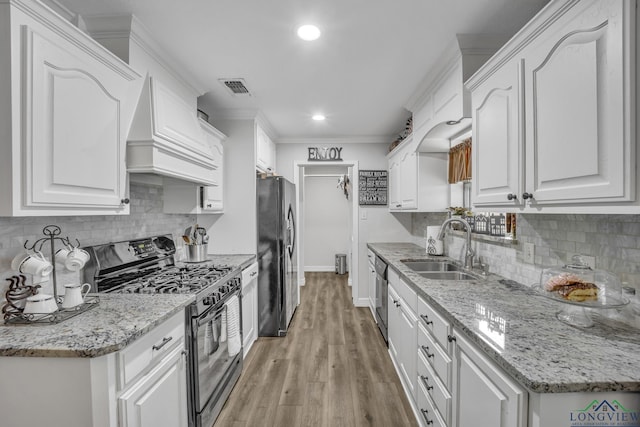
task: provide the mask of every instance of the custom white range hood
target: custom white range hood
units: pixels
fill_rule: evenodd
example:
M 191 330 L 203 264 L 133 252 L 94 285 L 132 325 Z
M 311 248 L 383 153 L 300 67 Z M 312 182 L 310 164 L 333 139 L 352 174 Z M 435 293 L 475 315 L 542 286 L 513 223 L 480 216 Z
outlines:
M 156 78 L 147 76 L 127 140 L 127 168 L 130 173 L 151 173 L 185 180 L 204 185 L 211 185 L 216 183 L 214 175 L 217 167 L 211 147 L 207 143 L 205 135 L 198 120 L 195 109 Z

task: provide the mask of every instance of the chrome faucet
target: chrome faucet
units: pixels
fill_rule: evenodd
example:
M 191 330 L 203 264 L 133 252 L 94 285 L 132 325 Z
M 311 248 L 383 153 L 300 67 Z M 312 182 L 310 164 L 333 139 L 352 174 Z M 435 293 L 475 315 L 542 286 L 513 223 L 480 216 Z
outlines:
M 443 241 L 445 234 L 447 225 L 453 222 L 459 222 L 464 225 L 467 234 L 466 241 L 466 251 L 464 263 L 464 268 L 469 269 L 473 268 L 473 260 L 475 253 L 471 247 L 471 228 L 468 222 L 463 219 L 459 218 L 447 218 L 443 223 L 438 234 L 437 239 Z

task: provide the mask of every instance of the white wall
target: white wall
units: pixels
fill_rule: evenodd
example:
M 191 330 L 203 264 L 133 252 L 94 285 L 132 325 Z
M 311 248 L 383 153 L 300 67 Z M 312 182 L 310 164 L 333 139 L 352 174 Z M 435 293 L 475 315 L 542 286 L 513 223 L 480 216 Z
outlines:
M 255 254 L 257 245 L 255 149 L 254 120 L 210 120 L 214 126 L 228 137 L 224 144 L 224 214 L 220 215 L 203 214 L 198 216 L 199 225 L 207 228 L 210 236 L 209 253 L 216 254 Z
M 335 254 L 340 253 L 349 254 L 350 248 L 351 224 L 352 220 L 351 213 L 351 201 L 347 200 L 341 189 L 337 187 L 339 177 L 321 176 L 306 176 L 304 180 L 305 203 L 304 230 L 305 241 L 304 252 L 305 271 L 334 271 L 335 265 Z M 346 167 L 342 173 L 347 174 Z
M 359 206 L 358 211 L 359 240 L 358 245 L 359 254 L 358 263 L 358 283 L 351 284 L 358 289 L 355 289 L 354 303 L 361 306 L 368 306 L 368 288 L 367 284 L 368 276 L 367 251 L 366 242 L 386 242 L 390 241 L 411 242 L 412 219 L 411 214 L 389 214 L 387 206 Z M 358 161 L 360 170 L 372 169 L 377 170 L 387 170 L 388 166 L 386 157 L 388 144 L 351 143 L 337 144 L 333 142 L 320 143 L 276 144 L 276 169 L 278 173 L 292 180 L 297 172 L 293 170 L 294 161 L 306 162 L 308 158 L 308 147 L 317 146 L 338 146 L 343 147 L 341 159 Z

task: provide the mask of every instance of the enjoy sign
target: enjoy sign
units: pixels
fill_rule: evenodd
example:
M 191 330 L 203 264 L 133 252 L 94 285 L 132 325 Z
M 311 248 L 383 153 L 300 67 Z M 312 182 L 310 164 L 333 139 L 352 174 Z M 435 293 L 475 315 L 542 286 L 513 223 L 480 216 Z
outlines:
M 308 147 L 308 161 L 342 161 L 341 152 L 343 147 L 325 147 L 321 148 L 315 147 Z

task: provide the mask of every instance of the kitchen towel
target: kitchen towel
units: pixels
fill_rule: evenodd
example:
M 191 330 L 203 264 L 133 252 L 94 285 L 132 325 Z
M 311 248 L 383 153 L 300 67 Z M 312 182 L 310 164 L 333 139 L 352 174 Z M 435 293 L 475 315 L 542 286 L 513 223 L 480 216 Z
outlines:
M 225 342 L 227 339 L 227 315 L 226 306 L 225 309 L 222 313 L 221 318 L 221 325 L 220 342 Z
M 426 238 L 426 253 L 430 255 L 443 255 L 443 241 L 437 239 L 437 237 L 441 227 L 439 226 L 427 226 L 425 238 Z
M 225 304 L 227 317 L 227 323 L 228 355 L 231 357 L 239 353 L 242 347 L 240 327 L 240 317 L 239 300 L 237 296 L 233 294 Z

